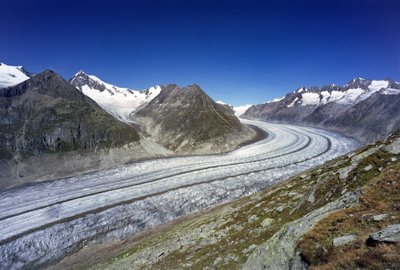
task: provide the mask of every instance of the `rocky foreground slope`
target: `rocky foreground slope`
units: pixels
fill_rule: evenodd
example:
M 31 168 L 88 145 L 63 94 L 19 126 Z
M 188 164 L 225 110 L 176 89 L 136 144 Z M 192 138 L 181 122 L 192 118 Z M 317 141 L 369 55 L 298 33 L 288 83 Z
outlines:
M 250 107 L 242 116 L 243 118 L 264 120 L 274 122 L 293 123 L 326 128 L 331 130 L 338 131 L 344 134 L 355 138 L 361 141 L 370 143 L 378 139 L 381 139 L 400 128 L 400 84 L 392 80 L 368 80 L 360 78 L 355 78 L 344 86 L 330 85 L 321 87 L 301 88 L 291 93 L 287 94 L 284 98 L 261 104 Z
M 400 265 L 399 254 L 400 198 L 398 193 L 400 174 L 400 133 L 389 137 L 384 143 L 378 142 L 363 148 L 355 152 L 330 161 L 321 166 L 298 175 L 263 191 L 189 217 L 147 231 L 128 240 L 81 251 L 58 264 L 55 268 L 91 267 L 95 269 L 284 269 L 308 269 L 311 265 L 315 269 L 353 269 L 363 267 L 373 269 L 397 269 Z

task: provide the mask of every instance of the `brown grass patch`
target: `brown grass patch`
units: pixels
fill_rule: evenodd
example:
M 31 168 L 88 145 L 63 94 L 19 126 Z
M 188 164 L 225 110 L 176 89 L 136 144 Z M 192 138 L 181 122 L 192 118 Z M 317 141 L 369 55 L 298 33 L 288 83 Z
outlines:
M 311 231 L 307 233 L 299 243 L 299 248 L 305 261 L 310 264 L 310 269 L 353 269 L 357 268 L 374 269 L 400 269 L 400 244 L 382 244 L 371 247 L 366 245 L 366 241 L 371 233 L 378 231 L 391 224 L 400 223 L 400 211 L 397 209 L 400 202 L 400 164 L 396 164 L 388 167 L 363 190 L 363 194 L 360 198 L 360 203 L 356 206 L 333 213 L 326 218 L 320 221 Z M 355 234 L 358 239 L 346 245 L 338 247 L 333 247 L 333 239 L 348 234 Z M 378 214 L 389 214 L 383 221 L 374 221 L 372 217 Z

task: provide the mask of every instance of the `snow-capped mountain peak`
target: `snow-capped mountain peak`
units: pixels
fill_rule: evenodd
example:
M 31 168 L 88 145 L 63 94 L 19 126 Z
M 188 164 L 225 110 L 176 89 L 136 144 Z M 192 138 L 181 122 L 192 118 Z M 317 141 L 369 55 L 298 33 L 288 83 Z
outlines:
M 2 63 L 0 63 L 0 88 L 3 88 L 13 86 L 18 84 L 30 78 L 30 73 L 26 72 L 24 68 L 21 66 L 12 66 Z
M 371 80 L 366 79 L 359 77 L 355 78 L 354 78 L 346 84 L 343 86 L 345 87 L 351 88 L 356 89 L 354 88 L 359 88 L 367 90 L 368 88 L 368 86 L 371 82 Z
M 148 103 L 156 96 L 160 93 L 162 87 L 158 86 L 152 87 L 146 90 L 140 91 L 127 88 L 118 87 L 103 81 L 99 78 L 93 75 L 89 75 L 81 70 L 75 74 L 75 75 L 70 81 L 71 84 L 98 103 L 101 107 L 114 116 L 119 119 L 126 122 L 132 122 L 130 115 L 140 107 Z
M 389 81 L 385 80 L 374 80 L 372 81 L 371 82 L 369 86 L 368 85 L 369 90 L 374 91 L 378 91 L 382 89 L 383 88 L 388 88 L 389 84 Z
M 249 119 L 256 119 L 274 122 L 278 121 L 282 122 L 308 125 L 322 127 L 339 132 L 365 142 L 371 142 L 385 137 L 399 128 L 400 118 L 400 84 L 391 79 L 375 80 L 359 78 L 354 78 L 346 84 L 342 86 L 335 86 L 331 84 L 319 87 L 309 87 L 307 91 L 298 93 L 297 90 L 290 92 L 280 101 L 254 105 L 247 110 L 242 117 Z
M 308 89 L 304 87 L 302 87 L 292 93 L 286 95 L 283 101 L 286 107 L 301 106 L 318 106 L 333 102 L 344 105 L 354 105 L 366 99 L 375 93 L 378 92 L 385 95 L 396 95 L 400 93 L 400 84 L 397 83 L 389 79 L 381 80 L 370 80 L 359 77 L 353 79 L 343 86 L 339 86 L 335 84 L 332 84 L 320 87 L 312 87 Z
M 296 92 L 297 93 L 301 93 L 307 91 L 307 89 L 303 86 L 299 88 Z

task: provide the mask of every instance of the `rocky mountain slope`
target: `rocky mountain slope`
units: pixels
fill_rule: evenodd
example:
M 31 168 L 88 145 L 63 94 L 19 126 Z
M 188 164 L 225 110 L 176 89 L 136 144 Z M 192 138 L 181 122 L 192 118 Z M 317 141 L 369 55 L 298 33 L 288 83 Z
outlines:
M 126 88 L 123 88 L 112 85 L 101 80 L 97 76 L 89 75 L 82 71 L 76 73 L 74 77 L 70 79 L 70 83 L 81 91 L 86 95 L 97 102 L 102 108 L 117 118 L 128 123 L 133 120 L 128 117 L 141 106 L 144 106 L 150 102 L 153 98 L 159 94 L 161 90 L 160 86 L 156 86 L 143 91 L 139 91 Z
M 398 189 L 400 174 L 400 133 L 389 137 L 384 143 L 378 142 L 328 162 L 260 192 L 206 211 L 202 213 L 184 218 L 146 231 L 130 239 L 85 249 L 55 265 L 55 269 L 67 269 L 77 267 L 90 267 L 94 269 L 287 269 L 308 269 L 311 265 L 315 269 L 353 269 L 365 267 L 369 269 L 397 269 L 400 264 L 398 253 L 400 246 L 399 230 L 400 216 Z
M 277 122 L 293 123 L 316 126 L 338 131 L 364 142 L 371 142 L 377 139 L 383 138 L 400 127 L 400 84 L 391 80 L 368 80 L 360 78 L 355 78 L 344 86 L 330 85 L 321 87 L 301 88 L 294 92 L 287 94 L 284 98 L 251 107 L 241 116 L 245 118 Z
M 0 128 L 0 158 L 1 164 L 0 187 L 4 187 L 21 182 L 26 182 L 46 176 L 61 176 L 85 171 L 90 168 L 99 169 L 106 163 L 110 165 L 128 161 L 143 156 L 143 147 L 140 147 L 138 133 L 129 125 L 119 121 L 100 108 L 94 101 L 83 94 L 54 72 L 47 70 L 32 77 L 15 86 L 0 89 L 0 113 L 1 117 Z M 126 156 L 114 159 L 107 153 L 112 149 L 123 149 L 132 148 Z M 97 157 L 88 158 L 91 154 L 96 152 Z
M 181 87 L 172 84 L 161 87 L 161 92 L 144 107 L 135 112 L 132 116 L 144 126 L 144 130 L 165 147 L 179 153 L 201 153 L 220 152 L 234 149 L 240 144 L 250 139 L 255 136 L 255 132 L 251 129 L 241 124 L 239 120 L 235 117 L 233 110 L 228 106 L 215 103 L 198 85 L 192 85 L 185 87 Z

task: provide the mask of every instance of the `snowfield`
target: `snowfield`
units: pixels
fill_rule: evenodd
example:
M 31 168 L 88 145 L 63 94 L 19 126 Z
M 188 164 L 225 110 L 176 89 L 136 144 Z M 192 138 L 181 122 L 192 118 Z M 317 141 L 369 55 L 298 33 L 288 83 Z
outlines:
M 29 79 L 29 78 L 25 73 L 22 66 L 10 66 L 3 63 L 0 63 L 0 88 L 4 88 L 13 86 L 18 84 L 24 81 Z
M 302 87 L 295 91 L 294 93 L 299 93 L 302 95 L 300 97 L 296 97 L 291 103 L 285 106 L 289 108 L 299 104 L 302 106 L 319 106 L 324 105 L 331 102 L 335 102 L 339 104 L 346 105 L 354 105 L 368 98 L 375 93 L 379 92 L 382 94 L 389 94 L 396 95 L 399 91 L 395 89 L 389 88 L 390 85 L 388 80 L 373 80 L 369 82 L 367 89 L 359 88 L 350 88 L 346 90 L 342 91 L 332 90 L 334 91 L 307 92 L 310 90 L 308 88 Z M 353 82 L 357 80 L 368 81 L 364 79 L 360 78 L 355 78 Z M 271 101 L 274 102 L 279 102 L 281 99 Z M 330 85 L 335 87 L 335 84 Z M 270 101 L 265 103 L 271 103 Z
M 159 86 L 152 87 L 146 90 L 140 91 L 127 88 L 118 87 L 103 81 L 93 75 L 87 75 L 84 71 L 80 71 L 74 75 L 70 82 L 79 90 L 92 99 L 109 113 L 118 119 L 125 122 L 132 122 L 130 115 L 138 109 L 138 108 L 147 104 L 161 92 L 161 87 Z
M 239 117 L 244 114 L 246 110 L 250 108 L 250 107 L 254 105 L 251 105 L 247 104 L 247 105 L 238 106 L 234 107 L 233 108 L 235 115 L 235 116 Z
M 170 221 L 180 216 L 196 212 L 207 207 L 229 201 L 260 190 L 283 179 L 355 149 L 359 144 L 354 140 L 323 130 L 290 125 L 274 124 L 256 121 L 242 120 L 245 124 L 255 125 L 267 131 L 270 136 L 258 142 L 225 154 L 157 159 L 122 166 L 81 176 L 28 185 L 0 193 L 0 269 L 18 269 L 24 267 L 39 267 L 53 263 L 89 244 L 109 241 L 126 238 L 146 228 Z

